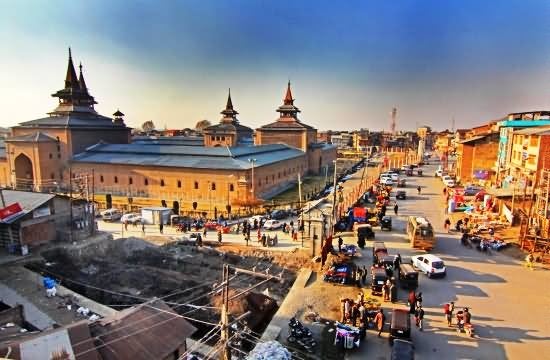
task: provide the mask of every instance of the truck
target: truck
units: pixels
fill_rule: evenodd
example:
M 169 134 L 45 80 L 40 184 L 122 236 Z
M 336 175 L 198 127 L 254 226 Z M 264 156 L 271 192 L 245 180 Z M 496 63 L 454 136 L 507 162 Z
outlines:
M 435 245 L 436 241 L 434 231 L 432 226 L 430 222 L 425 217 L 413 216 L 409 216 L 407 227 L 407 234 L 412 248 L 421 249 L 427 251 L 431 251 Z

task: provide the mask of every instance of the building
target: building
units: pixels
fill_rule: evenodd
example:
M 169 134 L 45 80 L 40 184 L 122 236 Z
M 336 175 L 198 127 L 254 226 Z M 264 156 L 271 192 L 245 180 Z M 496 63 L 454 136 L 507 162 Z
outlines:
M 86 179 L 86 189 L 93 189 L 96 201 L 102 206 L 123 206 L 132 207 L 173 205 L 174 209 L 188 211 L 230 211 L 230 205 L 244 206 L 260 199 L 267 199 L 295 184 L 300 176 L 320 173 L 336 159 L 335 146 L 317 142 L 317 130 L 298 119 L 299 109 L 295 106 L 289 82 L 283 104 L 276 110 L 280 114 L 278 120 L 254 130 L 239 123 L 230 93 L 219 124 L 205 128 L 202 137 L 162 136 L 138 136 L 131 139 L 131 129 L 124 124 L 124 113 L 117 110 L 111 118 L 98 114 L 94 108 L 95 98 L 90 95 L 80 65 L 80 76 L 76 74 L 70 50 L 64 88 L 53 94 L 58 100 L 58 106 L 44 118 L 25 122 L 11 128 L 11 135 L 5 141 L 5 151 L 0 146 L 0 183 L 19 189 L 56 192 L 83 186 L 81 179 Z
M 331 141 L 330 142 L 339 149 L 347 149 L 352 148 L 354 141 L 353 142 L 354 134 L 346 132 L 341 132 L 337 134 L 333 134 L 331 137 Z
M 536 183 L 542 169 L 546 169 L 550 168 L 550 126 L 542 126 L 523 129 L 515 130 L 511 140 L 512 148 L 508 170 L 508 176 L 503 178 L 503 185 L 507 186 L 511 183 L 515 183 L 517 187 L 518 182 L 524 187 L 531 187 Z
M 475 180 L 490 181 L 495 178 L 495 172 L 493 169 L 494 163 L 498 153 L 500 133 L 496 122 L 492 122 L 478 127 L 473 128 L 466 139 L 459 141 L 456 153 L 457 157 L 456 170 L 456 175 L 459 180 L 464 183 L 471 182 Z

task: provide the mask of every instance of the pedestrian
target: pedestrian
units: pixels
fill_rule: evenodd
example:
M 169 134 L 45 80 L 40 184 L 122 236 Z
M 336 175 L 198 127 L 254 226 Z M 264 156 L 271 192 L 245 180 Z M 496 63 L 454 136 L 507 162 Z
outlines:
M 221 229 L 218 229 L 217 238 L 218 236 L 218 241 L 221 245 L 222 241 L 222 233 Z
M 416 294 L 415 299 L 416 297 L 416 308 L 421 307 L 422 305 L 423 298 L 422 297 L 422 292 L 418 292 L 420 293 Z
M 451 232 L 450 231 L 451 222 L 449 218 L 447 217 L 444 223 L 444 227 L 447 233 Z
M 358 267 L 355 274 L 355 279 L 357 287 L 359 287 L 360 289 L 361 285 L 362 273 L 363 271 L 361 267 Z
M 358 303 L 360 304 L 359 309 L 358 307 L 359 313 L 359 318 L 361 323 L 365 323 L 366 315 L 366 309 L 363 303 L 363 302 Z
M 340 300 L 341 304 L 340 308 L 341 316 L 341 323 L 345 323 L 345 304 L 347 300 L 341 298 Z
M 447 187 L 444 187 L 443 190 L 443 195 L 445 196 L 447 193 Z
M 385 283 L 382 287 L 382 292 L 384 302 L 389 300 L 389 286 Z
M 298 232 L 293 229 L 293 241 L 296 242 L 298 241 Z
M 409 293 L 408 297 L 409 313 L 412 314 L 415 312 L 416 300 L 416 295 L 414 291 L 415 290 L 410 290 Z
M 366 285 L 367 281 L 366 282 L 367 278 L 367 268 L 364 264 L 363 268 L 362 277 L 362 284 L 365 285 Z
M 389 288 L 390 297 L 390 301 L 393 303 L 395 303 L 397 299 L 397 288 L 393 282 L 392 282 Z
M 394 206 L 394 212 L 397 217 L 398 215 L 398 207 L 399 209 L 397 202 L 396 202 Z
M 203 235 L 204 239 L 206 239 L 207 233 L 207 229 L 205 225 L 204 227 L 203 231 Z
M 341 252 L 342 250 L 343 240 L 339 235 L 338 240 L 338 251 Z
M 417 188 L 418 195 L 422 194 L 421 193 L 421 188 L 419 185 Z
M 383 328 L 385 321 L 385 316 L 383 312 L 383 309 L 380 309 L 376 316 L 374 320 L 376 324 L 378 332 L 378 337 L 380 337 L 382 330 L 383 332 Z
M 345 318 L 344 322 L 346 322 L 349 318 L 350 320 L 351 314 L 351 304 L 349 299 L 346 299 L 344 305 L 345 314 Z
M 145 223 L 142 219 L 141 223 L 142 233 L 144 237 L 145 235 Z
M 162 220 L 159 224 L 159 228 L 160 234 L 163 234 L 163 228 L 164 226 Z
M 198 247 L 202 247 L 202 238 L 200 233 L 198 233 L 196 237 L 196 244 Z
M 258 242 L 261 242 L 262 240 L 262 236 L 261 231 L 259 228 L 257 231 L 257 236 Z
M 124 220 L 124 228 L 126 232 L 128 229 L 128 220 Z
M 423 328 L 424 310 L 423 310 L 422 306 L 419 306 L 415 314 L 416 326 L 420 328 L 418 329 L 422 332 Z
M 530 270 L 534 270 L 534 263 L 535 259 L 533 253 L 534 252 L 532 252 L 528 254 L 525 259 L 525 265 L 526 267 L 532 269 Z
M 354 304 L 351 310 L 351 322 L 354 327 L 357 325 L 357 320 L 359 316 L 358 304 Z
M 263 247 L 266 247 L 267 245 L 267 238 L 265 233 L 261 235 L 261 242 Z
M 454 302 L 449 302 L 451 303 L 446 303 L 444 307 L 444 311 L 447 321 L 449 327 L 452 326 L 452 320 L 454 308 Z

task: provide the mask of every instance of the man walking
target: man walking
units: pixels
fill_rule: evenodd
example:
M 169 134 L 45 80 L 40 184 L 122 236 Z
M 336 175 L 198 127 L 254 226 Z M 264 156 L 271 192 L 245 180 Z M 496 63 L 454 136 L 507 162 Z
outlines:
M 394 206 L 394 210 L 395 216 L 398 216 L 398 207 L 399 209 L 397 202 L 396 202 Z
M 444 307 L 444 311 L 447 321 L 449 327 L 452 326 L 452 320 L 454 308 L 454 302 L 449 302 L 451 303 L 446 303 Z
M 378 313 L 376 315 L 374 321 L 376 324 L 378 332 L 378 337 L 380 337 L 382 330 L 383 332 L 383 328 L 385 321 L 385 316 L 383 312 L 383 309 L 380 309 Z
M 343 240 L 339 235 L 338 240 L 338 251 L 341 252 L 342 250 Z
M 423 329 L 423 325 L 424 311 L 422 307 L 423 306 L 419 306 L 416 311 L 415 315 L 416 325 L 419 329 L 421 332 Z
M 159 224 L 159 230 L 160 234 L 163 234 L 163 226 L 164 226 L 162 222 L 162 220 Z

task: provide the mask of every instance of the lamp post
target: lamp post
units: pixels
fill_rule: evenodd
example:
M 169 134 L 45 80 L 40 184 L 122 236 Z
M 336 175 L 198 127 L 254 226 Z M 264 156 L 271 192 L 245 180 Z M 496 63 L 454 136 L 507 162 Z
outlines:
M 248 158 L 248 160 L 251 164 L 251 189 L 252 199 L 255 199 L 255 191 L 254 174 L 254 170 L 255 164 L 257 160 L 254 158 Z

